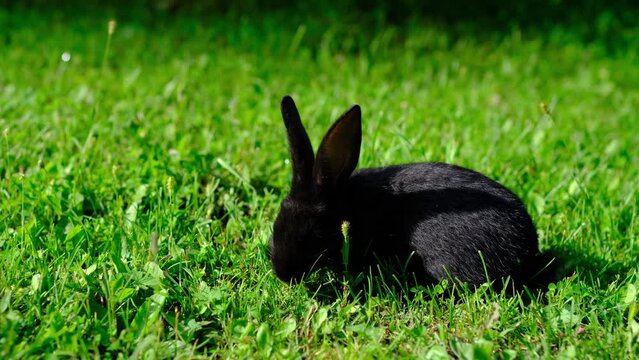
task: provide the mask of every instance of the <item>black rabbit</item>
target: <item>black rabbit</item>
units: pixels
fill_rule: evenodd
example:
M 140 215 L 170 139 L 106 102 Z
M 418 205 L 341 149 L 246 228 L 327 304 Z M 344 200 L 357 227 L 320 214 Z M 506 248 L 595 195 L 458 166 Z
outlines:
M 344 241 L 341 228 L 343 222 L 349 222 L 349 271 L 361 271 L 380 262 L 396 261 L 400 264 L 412 264 L 410 269 L 427 283 L 450 277 L 475 286 L 488 281 L 521 274 L 528 261 L 538 253 L 538 242 L 535 226 L 520 199 L 505 187 L 475 171 L 444 163 L 420 163 L 359 170 L 353 174 L 358 162 L 361 140 L 361 109 L 355 104 L 333 124 L 324 137 L 315 156 L 292 97 L 286 96 L 281 100 L 281 111 L 287 131 L 293 170 L 291 191 L 282 203 L 274 225 L 270 248 L 271 258 L 275 274 L 284 281 L 298 280 L 313 269 L 327 265 L 342 266 L 342 248 Z

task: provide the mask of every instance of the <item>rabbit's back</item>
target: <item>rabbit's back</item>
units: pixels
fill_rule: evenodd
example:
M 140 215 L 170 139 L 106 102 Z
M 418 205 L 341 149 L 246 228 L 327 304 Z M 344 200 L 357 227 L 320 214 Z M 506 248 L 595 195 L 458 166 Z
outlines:
M 537 236 L 533 223 L 519 198 L 503 186 L 475 171 L 444 163 L 419 163 L 362 170 L 352 175 L 343 195 L 343 217 L 351 221 L 354 253 L 360 255 L 362 265 L 387 257 L 401 261 L 416 253 L 419 266 L 427 277 L 437 281 L 449 275 L 476 285 L 486 280 L 486 274 L 492 279 L 515 274 L 525 260 L 537 252 Z
M 419 163 L 362 169 L 351 176 L 351 184 L 364 190 L 368 188 L 372 191 L 379 187 L 385 192 L 390 192 L 397 195 L 423 191 L 442 191 L 448 189 L 462 189 L 470 191 L 479 191 L 501 197 L 505 200 L 520 202 L 516 196 L 502 185 L 478 172 L 452 164 L 433 162 Z

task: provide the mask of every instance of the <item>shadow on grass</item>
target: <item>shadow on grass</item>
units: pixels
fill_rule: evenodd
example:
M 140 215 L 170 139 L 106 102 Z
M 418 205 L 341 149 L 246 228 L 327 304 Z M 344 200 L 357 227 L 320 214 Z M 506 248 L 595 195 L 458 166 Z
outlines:
M 364 303 L 369 296 L 390 298 L 403 303 L 410 302 L 417 297 L 442 297 L 453 296 L 460 298 L 459 294 L 490 288 L 491 293 L 507 296 L 521 295 L 527 301 L 543 301 L 543 296 L 551 283 L 556 283 L 575 274 L 589 287 L 600 287 L 622 278 L 634 268 L 627 264 L 605 260 L 602 256 L 578 252 L 566 249 L 552 249 L 537 256 L 528 267 L 528 271 L 515 275 L 515 279 L 502 279 L 493 281 L 491 287 L 486 284 L 473 288 L 452 280 L 436 283 L 428 282 L 421 276 L 382 267 L 370 269 L 368 275 L 339 275 L 327 270 L 320 270 L 304 281 L 305 286 L 315 299 L 324 304 L 329 304 L 348 296 Z
M 557 248 L 552 250 L 552 254 L 558 261 L 552 281 L 558 281 L 563 278 L 576 274 L 579 279 L 589 286 L 598 287 L 610 283 L 623 277 L 634 269 L 631 264 L 607 260 L 604 256 L 590 253 L 578 252 L 573 249 L 563 248 Z
M 538 298 L 547 290 L 549 284 L 561 279 L 562 269 L 557 258 L 549 254 L 542 254 L 533 259 L 534 264 L 527 266 L 528 270 L 507 279 L 497 279 L 489 283 L 472 286 L 450 278 L 436 283 L 414 267 L 407 271 L 401 271 L 396 267 L 387 264 L 373 268 L 369 268 L 367 274 L 338 274 L 330 270 L 322 269 L 312 274 L 304 280 L 304 285 L 314 298 L 320 302 L 326 304 L 332 303 L 347 296 L 362 302 L 371 296 L 383 298 L 391 298 L 402 303 L 412 302 L 417 297 L 451 297 L 461 298 L 460 294 L 479 290 L 488 291 L 495 295 L 515 296 L 519 294 L 529 299 Z

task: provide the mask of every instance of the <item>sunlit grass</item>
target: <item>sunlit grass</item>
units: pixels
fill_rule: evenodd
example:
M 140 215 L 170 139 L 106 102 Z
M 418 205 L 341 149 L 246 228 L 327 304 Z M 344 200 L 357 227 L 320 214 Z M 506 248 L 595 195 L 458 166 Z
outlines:
M 15 12 L 20 21 L 0 51 L 0 333 L 0 358 L 38 356 L 45 353 L 171 357 L 197 355 L 230 357 L 347 358 L 402 356 L 441 358 L 525 358 L 545 356 L 628 358 L 637 353 L 638 221 L 639 71 L 635 53 L 609 55 L 598 43 L 549 41 L 541 35 L 514 30 L 505 36 L 469 34 L 453 37 L 440 25 L 391 26 L 370 31 L 367 25 L 320 18 L 282 24 L 286 14 L 266 14 L 259 20 L 176 18 L 151 28 L 119 20 L 111 37 L 106 30 L 109 18 L 91 17 L 72 20 Z M 535 299 L 496 293 L 487 286 L 471 292 L 448 283 L 399 290 L 376 278 L 362 279 L 371 291 L 359 293 L 336 274 L 321 277 L 322 288 L 284 285 L 272 274 L 266 249 L 273 219 L 289 184 L 290 167 L 278 102 L 283 94 L 293 94 L 315 147 L 332 121 L 353 102 L 362 105 L 364 134 L 360 167 L 419 161 L 447 161 L 476 169 L 500 181 L 523 198 L 539 230 L 542 249 L 560 254 L 566 276 Z

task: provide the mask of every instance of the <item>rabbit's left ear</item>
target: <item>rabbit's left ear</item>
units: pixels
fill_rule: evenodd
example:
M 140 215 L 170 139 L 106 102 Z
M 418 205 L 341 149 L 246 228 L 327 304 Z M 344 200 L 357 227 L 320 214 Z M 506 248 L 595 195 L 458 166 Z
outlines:
M 312 176 L 314 157 L 312 146 L 305 129 L 301 121 L 299 113 L 293 99 L 289 96 L 284 96 L 281 101 L 281 112 L 286 127 L 288 138 L 290 155 L 292 160 L 293 178 L 291 189 L 291 194 L 295 197 L 307 197 L 311 195 L 312 181 Z
M 336 185 L 349 178 L 351 174 L 357 166 L 360 150 L 361 140 L 362 135 L 361 128 L 361 110 L 358 105 L 354 105 L 337 120 L 328 131 L 324 137 L 318 150 L 315 160 L 313 171 L 314 186 L 321 192 L 334 188 Z

